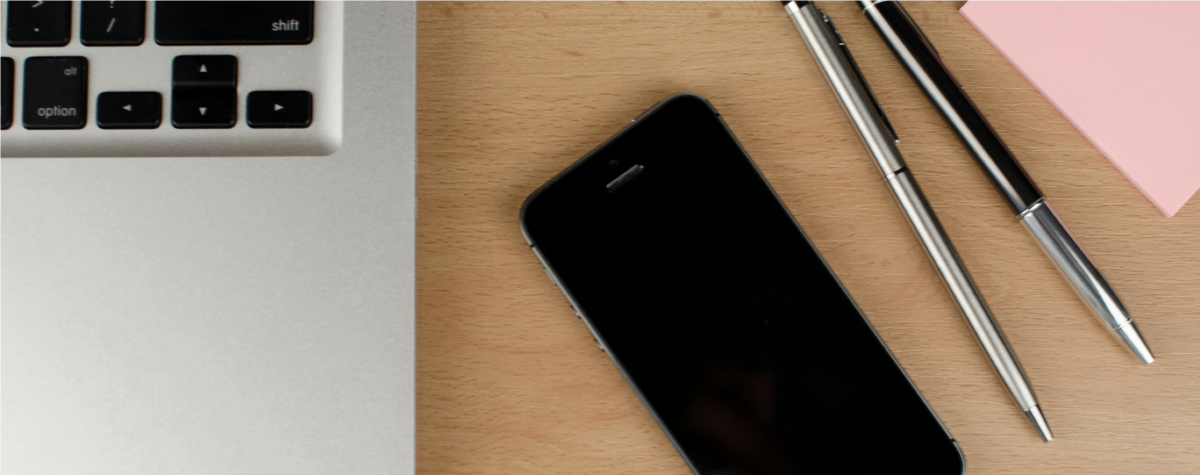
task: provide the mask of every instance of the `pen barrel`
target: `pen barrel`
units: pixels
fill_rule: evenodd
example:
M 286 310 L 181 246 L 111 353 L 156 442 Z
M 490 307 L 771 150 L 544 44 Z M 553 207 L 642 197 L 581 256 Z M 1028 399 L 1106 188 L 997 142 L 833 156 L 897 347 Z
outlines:
M 1038 402 L 1016 357 L 999 328 L 920 189 L 910 175 L 900 154 L 868 97 L 826 25 L 822 13 L 810 4 L 800 7 L 795 1 L 785 5 L 785 9 L 803 38 L 818 65 L 894 195 L 977 339 L 998 374 L 1021 409 L 1028 412 Z
M 1016 356 L 950 241 L 928 203 L 919 187 L 907 171 L 902 171 L 888 177 L 887 183 L 919 239 L 965 319 L 975 335 L 979 344 L 1022 411 L 1027 411 L 1038 402 L 1031 386 Z
M 991 182 L 1005 198 L 1015 214 L 1020 215 L 1041 199 L 1042 194 L 970 99 L 949 70 L 936 50 L 901 5 L 894 1 L 871 2 L 863 0 L 864 13 L 911 76 L 983 169 Z
M 802 36 L 808 48 L 857 133 L 884 177 L 905 168 L 905 164 L 895 145 L 892 137 L 876 111 L 871 100 L 860 83 L 825 23 L 822 13 L 814 6 L 810 4 L 800 7 L 794 2 L 785 5 L 785 10 Z

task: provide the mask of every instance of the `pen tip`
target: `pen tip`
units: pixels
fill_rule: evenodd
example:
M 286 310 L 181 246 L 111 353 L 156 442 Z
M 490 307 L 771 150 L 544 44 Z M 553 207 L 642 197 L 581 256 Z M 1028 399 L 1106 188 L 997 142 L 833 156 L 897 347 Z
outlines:
M 1047 423 L 1038 405 L 1034 405 L 1024 412 L 1032 423 L 1045 443 L 1053 440 L 1053 436 Z
M 1150 349 L 1149 349 L 1136 325 L 1131 321 L 1118 328 L 1115 332 L 1128 349 L 1146 365 L 1152 363 L 1155 359 Z

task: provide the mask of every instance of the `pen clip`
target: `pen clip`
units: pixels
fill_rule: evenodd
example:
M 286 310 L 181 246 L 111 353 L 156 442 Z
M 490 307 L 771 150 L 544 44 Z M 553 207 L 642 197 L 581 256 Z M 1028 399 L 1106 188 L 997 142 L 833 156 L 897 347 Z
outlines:
M 848 47 L 841 37 L 831 19 L 822 11 L 818 10 L 820 12 L 828 33 L 831 37 L 838 45 L 844 58 L 847 62 L 854 74 L 856 80 L 869 97 L 874 108 L 891 137 L 894 143 L 898 143 L 899 139 L 877 99 L 853 57 Z

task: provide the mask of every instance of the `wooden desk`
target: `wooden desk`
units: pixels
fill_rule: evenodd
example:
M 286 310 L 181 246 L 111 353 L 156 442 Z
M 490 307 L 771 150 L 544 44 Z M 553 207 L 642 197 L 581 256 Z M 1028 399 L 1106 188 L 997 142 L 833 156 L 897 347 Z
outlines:
M 972 473 L 1200 473 L 1200 201 L 1195 199 L 1174 218 L 1166 219 L 957 13 L 958 3 L 910 3 L 906 5 L 990 120 L 1122 297 L 1160 360 L 1144 368 L 1098 324 L 1012 215 L 956 139 L 852 3 L 823 4 L 849 43 L 897 130 L 906 158 L 1017 351 L 1058 439 L 1043 445 L 994 374 L 778 3 L 666 3 L 422 3 L 419 7 L 418 455 L 420 473 L 573 474 L 684 474 L 688 469 L 608 358 L 600 352 L 520 237 L 518 209 L 529 194 L 655 102 L 677 91 L 696 91 L 715 105 L 961 445 Z

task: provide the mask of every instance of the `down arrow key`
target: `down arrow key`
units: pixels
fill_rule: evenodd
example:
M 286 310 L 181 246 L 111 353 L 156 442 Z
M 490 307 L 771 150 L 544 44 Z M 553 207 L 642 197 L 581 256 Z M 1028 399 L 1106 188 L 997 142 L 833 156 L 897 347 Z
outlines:
M 232 89 L 216 89 L 208 90 L 202 89 L 188 90 L 173 90 L 172 97 L 171 116 L 172 124 L 177 128 L 185 129 L 190 128 L 232 128 L 236 123 L 236 116 L 237 104 L 236 91 Z

